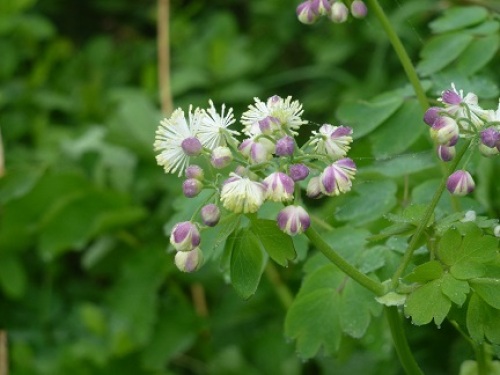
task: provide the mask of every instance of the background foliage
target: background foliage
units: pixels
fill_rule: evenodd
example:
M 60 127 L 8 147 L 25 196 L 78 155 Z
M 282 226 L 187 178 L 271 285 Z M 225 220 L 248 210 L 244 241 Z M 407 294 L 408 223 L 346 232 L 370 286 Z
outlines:
M 276 295 L 276 283 L 286 283 L 295 296 L 305 271 L 306 281 L 298 296 L 306 300 L 301 306 L 309 312 L 318 296 L 307 295 L 307 285 L 316 285 L 322 268 L 331 267 L 312 253 L 303 270 L 307 249 L 305 242 L 297 239 L 298 258 L 276 273 L 267 270 L 254 297 L 244 302 L 225 281 L 216 256 L 194 275 L 183 275 L 172 264 L 173 253 L 166 253 L 170 226 L 194 210 L 198 201 L 180 202 L 180 181 L 155 165 L 152 143 L 160 115 L 157 94 L 155 5 L 154 1 L 90 0 L 83 2 L 13 0 L 0 2 L 0 123 L 5 150 L 6 175 L 0 182 L 0 327 L 9 331 L 11 374 L 354 374 L 397 374 L 401 371 L 389 342 L 388 330 L 376 303 L 365 318 L 368 331 L 364 338 L 341 322 L 353 313 L 351 300 L 359 304 L 373 304 L 354 283 L 345 284 L 345 293 L 332 301 L 333 317 L 323 305 L 325 329 L 295 345 L 282 334 L 286 310 Z M 364 254 L 363 240 L 390 223 L 384 215 L 401 210 L 408 202 L 427 203 L 440 175 L 418 105 L 391 48 L 376 20 L 371 15 L 365 20 L 336 25 L 324 21 L 307 28 L 296 21 L 295 4 L 287 0 L 223 1 L 173 1 L 171 26 L 172 84 L 175 106 L 206 105 L 208 98 L 234 107 L 237 114 L 256 96 L 292 95 L 304 103 L 305 117 L 315 124 L 342 122 L 353 127 L 357 140 L 351 154 L 361 167 L 354 193 L 331 201 L 312 202 L 316 214 L 335 227 L 330 240 L 341 243 L 348 259 L 359 263 L 366 272 L 379 270 L 383 264 L 395 266 L 402 246 L 396 241 L 379 245 L 391 250 Z M 452 81 L 465 90 L 472 90 L 493 107 L 498 96 L 499 21 L 481 7 L 451 8 L 453 2 L 387 0 L 382 2 L 423 78 L 432 98 Z M 468 344 L 446 321 L 440 329 L 407 327 L 415 354 L 428 374 L 456 373 L 462 360 L 473 357 Z M 461 206 L 497 218 L 500 212 L 499 159 L 476 160 L 477 189 L 474 199 L 461 199 Z M 305 362 L 296 356 L 314 357 L 326 331 L 325 351 L 340 349 L 335 357 L 320 354 Z M 452 204 L 446 196 L 438 207 L 447 211 Z M 294 325 L 286 324 L 286 335 L 295 338 Z M 223 246 L 214 239 L 214 253 Z M 409 190 L 403 189 L 410 174 Z

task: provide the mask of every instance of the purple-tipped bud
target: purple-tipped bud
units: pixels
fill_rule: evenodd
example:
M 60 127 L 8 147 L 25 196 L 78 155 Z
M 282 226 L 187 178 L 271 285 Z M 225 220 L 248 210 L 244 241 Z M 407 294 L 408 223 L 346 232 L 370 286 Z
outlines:
M 440 145 L 438 146 L 437 147 L 437 154 L 440 159 L 445 162 L 451 161 L 455 157 L 456 153 L 455 147 L 453 146 L 449 147 Z
M 333 196 L 350 191 L 352 186 L 352 181 L 356 172 L 356 165 L 350 158 L 345 158 L 337 161 L 324 169 L 320 176 L 320 188 L 322 193 L 329 196 Z
M 200 141 L 195 137 L 191 137 L 184 139 L 181 143 L 182 150 L 183 150 L 186 155 L 191 156 L 195 156 L 199 155 L 202 149 L 202 145 Z
M 297 234 L 301 233 L 308 229 L 310 225 L 310 218 L 307 212 L 300 206 L 295 206 L 291 205 L 286 207 L 280 211 L 277 217 L 277 221 L 278 225 L 281 230 L 289 235 L 293 236 Z
M 366 17 L 367 13 L 367 7 L 365 3 L 360 0 L 356 0 L 352 2 L 351 7 L 351 12 L 354 18 L 362 18 Z
M 491 127 L 487 129 L 482 131 L 481 132 L 481 142 L 486 146 L 491 148 L 498 147 L 498 146 L 500 142 L 500 132 L 495 129 L 495 128 Z
M 341 2 L 336 1 L 331 7 L 331 10 L 329 14 L 329 18 L 335 23 L 342 23 L 348 20 L 349 10 L 345 4 Z
M 446 90 L 442 92 L 441 101 L 446 104 L 453 105 L 459 104 L 461 103 L 463 99 L 462 98 L 458 93 L 453 90 Z
M 439 114 L 442 110 L 441 108 L 437 107 L 431 107 L 425 112 L 424 117 L 424 121 L 427 125 L 432 126 L 439 116 Z
M 265 188 L 265 197 L 266 199 L 278 202 L 284 202 L 293 199 L 294 187 L 294 182 L 289 176 L 284 173 L 280 172 L 274 172 L 263 180 L 263 184 Z
M 203 206 L 200 213 L 201 214 L 202 222 L 206 225 L 212 227 L 218 224 L 221 215 L 220 210 L 218 206 L 214 204 L 208 204 L 204 206 Z
M 464 196 L 470 193 L 474 190 L 475 186 L 474 180 L 472 178 L 469 172 L 462 170 L 457 170 L 451 175 L 449 177 L 447 181 L 447 188 L 450 193 L 454 195 L 460 196 Z
M 201 181 L 197 179 L 191 178 L 185 180 L 182 185 L 183 194 L 188 198 L 196 197 L 202 190 L 203 189 L 203 185 Z
M 449 117 L 438 117 L 432 126 L 430 130 L 431 136 L 438 144 L 450 147 L 450 146 L 454 146 L 457 142 L 459 137 L 459 128 L 457 122 L 453 119 Z
M 180 271 L 189 273 L 198 270 L 201 266 L 203 262 L 203 254 L 199 248 L 192 249 L 194 250 L 183 252 L 178 252 L 176 253 L 174 261 L 177 267 Z
M 251 162 L 255 164 L 264 162 L 268 160 L 272 157 L 271 153 L 274 152 L 274 145 L 269 139 L 261 138 L 257 141 L 251 139 L 247 139 L 242 142 L 239 147 L 240 152 L 245 156 L 248 157 Z
M 307 0 L 300 4 L 299 5 L 296 10 L 297 16 L 299 21 L 304 24 L 312 24 L 317 20 L 318 16 L 318 15 L 315 11 L 312 6 L 312 1 Z
M 289 136 L 285 136 L 277 141 L 276 144 L 276 152 L 275 150 L 276 155 L 281 156 L 289 156 L 293 154 L 294 152 L 295 147 L 295 143 L 293 138 Z
M 225 168 L 226 167 L 232 162 L 233 158 L 233 156 L 231 151 L 228 147 L 222 146 L 220 146 L 215 148 L 212 152 L 211 159 L 211 164 L 214 168 L 219 169 Z
M 200 234 L 198 229 L 196 225 L 189 221 L 184 221 L 186 222 L 181 222 L 175 225 L 171 233 L 170 242 L 177 251 L 191 251 L 199 245 L 200 241 Z
M 200 180 L 200 181 L 204 179 L 204 172 L 202 168 L 197 165 L 191 165 L 187 167 L 185 171 L 185 175 L 187 179 L 195 179 Z
M 264 134 L 270 134 L 274 132 L 275 131 L 280 129 L 280 122 L 277 118 L 270 116 L 268 116 L 263 119 L 259 121 L 258 122 L 260 131 Z
M 303 180 L 309 175 L 309 168 L 303 164 L 294 164 L 289 167 L 289 174 L 290 176 L 295 182 Z
M 331 12 L 332 5 L 330 4 L 329 0 L 311 0 L 312 6 L 312 10 L 320 16 L 327 15 Z
M 310 198 L 317 199 L 322 198 L 323 194 L 320 187 L 320 180 L 319 176 L 317 176 L 311 178 L 308 183 L 306 191 L 306 195 Z

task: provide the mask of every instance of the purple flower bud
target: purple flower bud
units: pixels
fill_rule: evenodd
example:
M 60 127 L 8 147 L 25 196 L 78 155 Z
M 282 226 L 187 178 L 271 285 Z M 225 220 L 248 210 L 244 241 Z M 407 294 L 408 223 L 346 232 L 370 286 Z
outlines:
M 203 262 L 203 255 L 200 249 L 198 247 L 190 251 L 180 252 L 176 253 L 174 261 L 178 269 L 183 272 L 193 272 L 199 269 Z
M 196 225 L 189 221 L 184 221 L 186 222 L 181 222 L 175 225 L 171 233 L 170 240 L 171 243 L 177 251 L 190 251 L 199 245 L 200 241 L 200 234 L 198 229 Z
M 190 137 L 185 139 L 181 142 L 181 146 L 185 154 L 189 156 L 195 156 L 199 155 L 202 149 L 202 145 L 200 141 L 195 137 Z
M 201 191 L 203 189 L 203 185 L 201 181 L 197 179 L 191 178 L 189 178 L 184 181 L 182 185 L 183 194 L 188 198 L 196 197 Z
M 279 139 L 276 143 L 276 152 L 275 150 L 276 155 L 281 156 L 289 156 L 293 154 L 295 146 L 295 143 L 293 138 L 289 136 L 284 136 L 283 138 Z
M 481 132 L 481 142 L 486 146 L 491 148 L 498 147 L 498 143 L 500 142 L 500 132 L 495 129 L 495 128 L 491 127 L 487 129 L 482 131 Z
M 280 211 L 277 217 L 277 222 L 280 229 L 284 232 L 292 236 L 303 232 L 309 228 L 310 224 L 310 218 L 307 212 L 300 206 L 295 206 L 291 205 L 286 207 Z
M 443 103 L 453 105 L 459 104 L 462 102 L 462 98 L 458 93 L 453 90 L 446 90 L 442 92 L 442 94 L 441 99 Z
M 284 173 L 280 172 L 274 172 L 263 180 L 263 184 L 265 188 L 265 197 L 266 199 L 278 202 L 284 202 L 293 199 L 294 187 L 294 182 L 289 176 Z
M 191 165 L 187 167 L 185 171 L 185 175 L 187 179 L 192 179 L 203 180 L 204 176 L 204 172 L 202 168 L 197 165 Z
M 453 146 L 457 143 L 459 135 L 459 128 L 457 122 L 453 119 L 449 117 L 438 117 L 432 126 L 430 132 L 431 132 L 431 136 L 438 144 L 446 146 Z
M 282 99 L 281 97 L 277 95 L 273 95 L 267 99 L 267 105 L 270 106 L 274 106 L 278 104 L 282 101 Z
M 247 139 L 242 142 L 239 147 L 240 152 L 245 156 L 249 158 L 251 162 L 255 164 L 264 162 L 268 160 L 272 157 L 271 153 L 274 152 L 274 145 L 269 139 L 261 138 L 257 141 L 251 139 Z
M 214 204 L 210 204 L 203 206 L 200 213 L 201 214 L 202 222 L 206 225 L 212 227 L 218 224 L 221 215 L 220 210 L 218 206 Z
M 354 18 L 362 18 L 366 17 L 367 13 L 367 9 L 366 5 L 363 1 L 359 0 L 354 0 L 351 5 L 351 12 Z
M 425 112 L 424 117 L 424 121 L 427 125 L 432 126 L 439 116 L 439 114 L 442 110 L 441 108 L 437 107 L 431 107 Z
M 332 6 L 328 0 L 311 0 L 312 5 L 311 6 L 313 11 L 317 14 L 321 16 L 323 15 L 327 15 L 330 13 Z
M 456 151 L 454 146 L 449 147 L 440 145 L 438 146 L 437 147 L 437 154 L 440 159 L 445 162 L 451 161 L 455 156 L 456 155 Z
M 299 5 L 296 10 L 297 16 L 299 21 L 304 24 L 312 24 L 317 20 L 318 16 L 318 15 L 312 7 L 312 2 L 308 0 L 300 4 Z
M 315 176 L 317 177 L 313 177 L 309 180 L 308 185 L 306 191 L 306 195 L 310 198 L 317 199 L 322 198 L 323 194 L 320 187 L 320 180 L 319 176 Z
M 303 164 L 294 164 L 289 167 L 289 174 L 293 181 L 300 181 L 306 179 L 309 174 L 309 168 Z
M 335 23 L 342 23 L 346 21 L 348 19 L 349 11 L 347 7 L 344 3 L 336 1 L 331 7 L 331 10 L 329 14 L 329 18 Z
M 462 170 L 457 170 L 451 175 L 449 177 L 447 181 L 447 188 L 450 193 L 454 195 L 460 196 L 464 196 L 470 193 L 474 190 L 475 186 L 474 180 L 472 178 L 469 172 Z
M 320 176 L 320 188 L 322 193 L 329 196 L 339 195 L 351 190 L 352 184 L 356 170 L 356 165 L 350 158 L 345 158 L 337 161 L 324 169 Z
M 228 147 L 222 146 L 218 146 L 212 151 L 211 160 L 211 164 L 214 168 L 219 169 L 225 168 L 226 167 L 232 162 L 233 158 L 231 151 Z
M 259 121 L 258 122 L 260 131 L 264 134 L 270 134 L 274 132 L 275 130 L 279 130 L 280 128 L 280 122 L 277 118 L 270 116 L 268 116 L 263 119 Z

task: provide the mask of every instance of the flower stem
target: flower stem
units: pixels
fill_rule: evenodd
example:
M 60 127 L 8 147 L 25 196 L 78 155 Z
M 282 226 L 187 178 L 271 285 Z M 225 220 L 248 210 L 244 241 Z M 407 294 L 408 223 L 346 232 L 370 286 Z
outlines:
M 386 305 L 385 310 L 386 316 L 390 329 L 396 351 L 401 364 L 403 367 L 407 375 L 423 375 L 422 371 L 419 367 L 414 357 L 408 344 L 399 313 L 397 307 L 393 306 L 387 307 Z
M 170 79 L 170 46 L 169 23 L 170 0 L 158 0 L 157 19 L 157 31 L 158 35 L 157 39 L 158 59 L 158 73 L 161 107 L 163 114 L 168 115 L 172 114 L 173 106 Z
M 460 161 L 465 154 L 469 147 L 471 141 L 468 141 L 459 151 L 456 156 L 451 165 L 449 166 L 448 171 L 442 179 L 441 182 L 424 214 L 424 215 L 417 228 L 415 233 L 412 238 L 404 255 L 403 260 L 394 274 L 392 278 L 392 287 L 393 289 L 397 287 L 400 279 L 410 262 L 419 241 L 424 232 L 431 217 L 445 189 L 448 176 L 456 169 Z
M 377 0 L 367 0 L 376 17 L 377 17 L 387 35 L 397 55 L 414 90 L 420 105 L 424 111 L 430 106 L 424 90 L 418 77 L 415 69 L 400 39 L 392 26 L 383 9 Z
M 265 274 L 270 283 L 272 284 L 273 288 L 284 308 L 287 309 L 290 307 L 293 302 L 293 295 L 288 287 L 282 280 L 278 271 L 274 265 L 270 262 L 268 262 L 265 269 Z
M 341 270 L 358 283 L 378 296 L 384 295 L 385 290 L 384 286 L 380 283 L 370 278 L 358 270 L 344 259 L 333 249 L 326 243 L 318 232 L 311 227 L 304 233 L 309 239 L 323 254 L 327 258 Z
M 490 373 L 490 359 L 491 361 L 490 355 L 486 349 L 485 343 L 481 343 L 483 344 L 475 344 L 474 347 L 475 354 L 477 366 L 477 374 L 480 375 L 489 375 Z

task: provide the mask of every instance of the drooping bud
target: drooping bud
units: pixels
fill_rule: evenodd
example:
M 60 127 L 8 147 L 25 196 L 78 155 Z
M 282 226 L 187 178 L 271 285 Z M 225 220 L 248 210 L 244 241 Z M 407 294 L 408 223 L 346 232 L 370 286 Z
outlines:
M 432 126 L 430 130 L 431 136 L 438 144 L 450 147 L 450 146 L 454 146 L 457 142 L 459 137 L 459 128 L 457 122 L 453 119 L 449 117 L 438 117 Z
M 331 10 L 329 14 L 329 18 L 335 23 L 342 23 L 348 20 L 349 10 L 345 4 L 341 2 L 337 1 L 331 6 Z
M 200 249 L 197 247 L 190 251 L 182 251 L 176 253 L 174 261 L 178 269 L 183 272 L 193 272 L 199 269 L 203 262 L 203 254 Z
M 489 147 L 482 143 L 481 142 L 478 146 L 478 148 L 481 154 L 486 157 L 491 157 L 500 154 L 500 149 L 496 147 Z M 500 147 L 500 143 L 499 146 L 497 147 Z
M 295 143 L 293 138 L 289 136 L 285 136 L 285 137 L 279 139 L 276 143 L 276 152 L 275 150 L 276 155 L 281 156 L 289 156 L 293 154 L 295 147 Z
M 299 21 L 304 24 L 312 24 L 317 20 L 318 16 L 318 15 L 313 8 L 313 6 L 312 1 L 307 0 L 300 4 L 299 5 L 296 10 L 297 16 Z
M 228 147 L 222 146 L 218 146 L 212 151 L 211 160 L 211 164 L 214 168 L 218 169 L 222 169 L 226 167 L 232 162 L 233 158 L 232 152 L 231 151 Z
M 440 159 L 445 162 L 451 161 L 455 156 L 456 155 L 456 151 L 454 146 L 449 147 L 440 145 L 438 146 L 437 147 L 437 154 Z
M 496 147 L 500 144 L 500 132 L 495 129 L 495 128 L 491 127 L 487 129 L 482 131 L 481 132 L 481 142 L 486 146 L 491 148 Z
M 197 165 L 191 165 L 187 167 L 185 171 L 185 175 L 187 179 L 196 179 L 202 181 L 204 178 L 204 172 L 202 168 Z
M 363 1 L 359 0 L 354 0 L 351 5 L 351 12 L 354 18 L 362 18 L 366 17 L 367 13 L 367 7 L 365 3 Z
M 181 251 L 183 252 L 192 250 L 199 245 L 200 241 L 200 234 L 198 229 L 196 225 L 189 221 L 185 221 L 176 224 L 171 232 L 170 241 L 173 246 L 177 251 Z
M 350 191 L 352 186 L 352 181 L 356 172 L 356 165 L 350 158 L 345 158 L 337 161 L 324 169 L 320 176 L 320 182 L 319 186 L 322 193 L 329 196 L 333 196 Z
M 265 138 L 259 138 L 258 141 L 251 139 L 247 139 L 242 142 L 239 147 L 240 152 L 250 160 L 254 164 L 262 163 L 272 158 L 272 152 L 274 152 L 275 147 L 273 143 L 269 140 Z
M 274 132 L 275 131 L 280 129 L 280 123 L 279 119 L 276 118 L 271 116 L 268 116 L 263 119 L 259 121 L 258 122 L 260 131 L 264 134 L 270 134 Z
M 322 198 L 323 194 L 320 187 L 320 178 L 319 176 L 315 176 L 310 179 L 308 183 L 306 191 L 306 195 L 310 198 L 317 199 Z
M 221 214 L 218 206 L 214 204 L 208 204 L 204 206 L 203 206 L 200 212 L 201 218 L 202 218 L 202 222 L 206 225 L 212 227 L 217 225 L 220 219 Z
M 464 196 L 470 193 L 474 190 L 475 186 L 474 180 L 472 178 L 469 172 L 462 170 L 457 170 L 451 175 L 449 177 L 447 181 L 447 188 L 450 193 L 454 195 L 460 196 Z
M 200 141 L 195 137 L 191 137 L 184 139 L 181 143 L 181 147 L 185 154 L 189 156 L 196 156 L 200 154 L 202 149 L 202 145 Z
M 201 181 L 197 179 L 193 178 L 189 178 L 184 181 L 182 185 L 183 194 L 188 198 L 196 197 L 202 190 L 203 189 L 203 185 Z
M 328 0 L 311 0 L 312 6 L 312 10 L 316 13 L 321 16 L 330 14 L 332 6 Z
M 284 173 L 280 172 L 274 172 L 263 180 L 263 184 L 265 188 L 265 198 L 277 202 L 284 202 L 293 199 L 294 187 L 294 182 L 289 176 Z
M 427 125 L 432 126 L 439 116 L 439 114 L 442 110 L 441 108 L 437 107 L 431 107 L 425 112 L 424 117 L 424 121 Z
M 309 174 L 309 169 L 306 165 L 302 164 L 298 163 L 300 164 L 294 164 L 289 167 L 289 174 L 293 181 L 297 182 L 298 181 L 304 180 Z
M 280 229 L 284 232 L 292 236 L 303 232 L 309 228 L 310 224 L 310 218 L 307 212 L 300 206 L 295 206 L 291 205 L 286 207 L 280 211 L 277 217 L 277 222 Z

